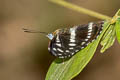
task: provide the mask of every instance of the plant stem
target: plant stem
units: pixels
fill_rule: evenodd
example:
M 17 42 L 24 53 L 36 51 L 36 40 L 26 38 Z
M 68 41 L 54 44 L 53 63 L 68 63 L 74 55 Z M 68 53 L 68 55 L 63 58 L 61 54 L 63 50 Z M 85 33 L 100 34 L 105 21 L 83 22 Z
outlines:
M 81 13 L 87 14 L 87 15 L 101 19 L 106 20 L 111 20 L 112 18 L 108 16 L 95 12 L 81 7 L 73 4 L 71 3 L 69 3 L 63 0 L 48 0 L 54 3 L 58 4 L 67 8 L 77 11 Z

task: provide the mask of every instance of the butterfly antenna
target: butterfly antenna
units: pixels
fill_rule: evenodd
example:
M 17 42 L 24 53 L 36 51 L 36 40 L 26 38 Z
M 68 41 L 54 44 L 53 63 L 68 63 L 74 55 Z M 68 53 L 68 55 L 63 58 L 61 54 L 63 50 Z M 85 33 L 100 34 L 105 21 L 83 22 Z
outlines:
M 39 33 L 47 35 L 49 33 L 37 31 L 24 28 L 21 29 L 25 31 L 23 32 L 32 33 Z

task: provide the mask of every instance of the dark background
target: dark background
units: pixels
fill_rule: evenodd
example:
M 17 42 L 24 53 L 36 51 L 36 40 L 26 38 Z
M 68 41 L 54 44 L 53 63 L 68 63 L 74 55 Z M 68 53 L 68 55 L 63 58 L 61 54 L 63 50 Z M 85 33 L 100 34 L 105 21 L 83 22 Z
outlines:
M 48 32 L 52 32 L 57 29 L 69 27 L 73 25 L 83 24 L 87 23 L 91 21 L 98 21 L 100 20 L 95 18 L 87 15 L 70 10 L 58 5 L 52 3 L 47 0 L 0 0 L 0 80 L 44 80 L 48 69 L 51 63 L 55 58 L 56 57 L 51 56 L 47 49 L 49 40 L 43 35 L 39 34 L 32 34 L 24 33 L 22 29 L 23 27 L 25 28 L 42 31 Z M 114 45 L 105 52 L 103 54 L 99 53 L 100 51 L 100 45 L 96 52 L 94 56 L 90 62 L 87 66 L 80 74 L 80 75 L 73 79 L 74 80 L 120 80 L 120 46 L 117 41 L 116 41 Z M 68 1 L 75 4 L 83 7 L 112 17 L 117 11 L 120 7 L 120 0 L 66 0 Z

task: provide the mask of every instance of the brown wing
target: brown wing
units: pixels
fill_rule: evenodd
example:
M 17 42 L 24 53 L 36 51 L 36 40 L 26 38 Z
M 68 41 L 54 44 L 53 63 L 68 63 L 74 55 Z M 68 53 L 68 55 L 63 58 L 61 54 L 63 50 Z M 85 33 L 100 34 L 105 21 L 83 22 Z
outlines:
M 91 23 L 83 25 L 76 26 L 72 28 L 65 30 L 67 29 L 63 30 L 60 30 L 58 34 L 56 34 L 54 38 L 51 40 L 49 48 L 51 49 L 49 50 L 52 54 L 52 55 L 56 56 L 60 58 L 66 58 L 71 57 L 76 53 L 87 46 L 89 43 L 95 40 L 102 30 L 102 26 L 103 22 L 95 23 L 91 22 Z

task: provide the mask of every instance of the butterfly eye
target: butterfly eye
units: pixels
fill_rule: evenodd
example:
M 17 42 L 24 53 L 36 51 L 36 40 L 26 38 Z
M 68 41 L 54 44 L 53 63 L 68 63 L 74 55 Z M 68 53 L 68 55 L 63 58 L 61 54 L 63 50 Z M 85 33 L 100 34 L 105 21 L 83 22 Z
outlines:
M 45 35 L 51 40 L 55 37 L 54 36 L 51 32 L 50 34 Z

